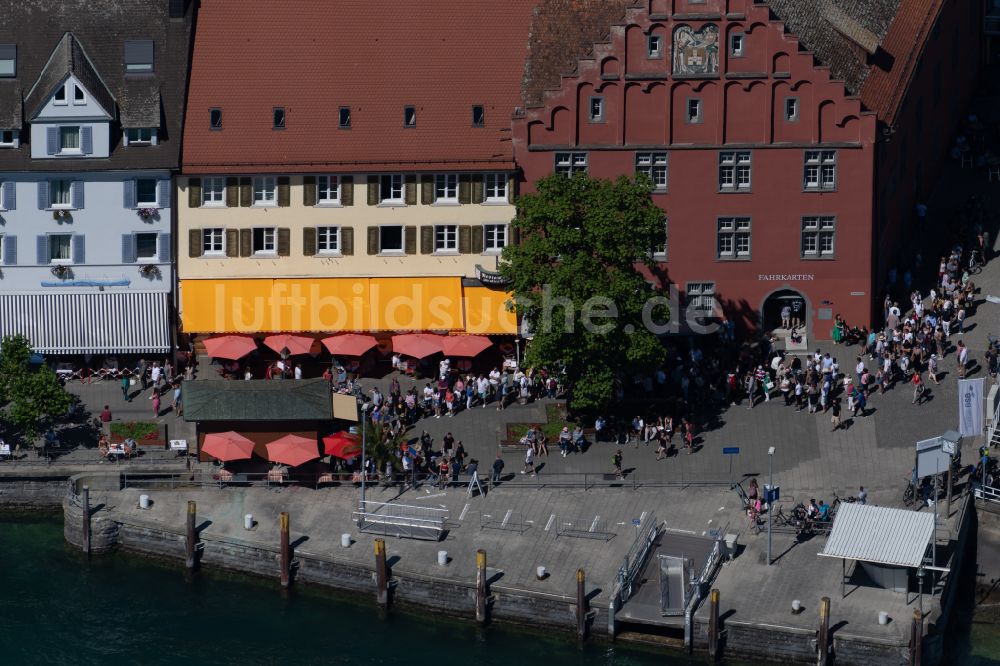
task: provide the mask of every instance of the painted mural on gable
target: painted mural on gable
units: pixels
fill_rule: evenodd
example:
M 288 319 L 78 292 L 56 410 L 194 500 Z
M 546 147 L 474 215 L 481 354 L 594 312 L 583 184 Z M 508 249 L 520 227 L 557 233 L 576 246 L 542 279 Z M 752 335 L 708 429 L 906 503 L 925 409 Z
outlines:
M 713 24 L 707 24 L 697 31 L 686 25 L 676 27 L 673 34 L 673 74 L 690 75 L 705 75 L 718 73 L 719 65 L 718 40 L 719 34 L 719 27 Z

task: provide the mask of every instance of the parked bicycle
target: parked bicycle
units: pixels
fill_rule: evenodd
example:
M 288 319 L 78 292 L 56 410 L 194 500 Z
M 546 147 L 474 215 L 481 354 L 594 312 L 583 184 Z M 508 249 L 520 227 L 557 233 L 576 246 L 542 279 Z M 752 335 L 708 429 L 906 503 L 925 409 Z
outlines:
M 903 492 L 903 501 L 905 506 L 908 507 L 912 506 L 915 502 L 917 498 L 917 488 L 912 479 L 913 478 L 906 478 L 906 485 Z

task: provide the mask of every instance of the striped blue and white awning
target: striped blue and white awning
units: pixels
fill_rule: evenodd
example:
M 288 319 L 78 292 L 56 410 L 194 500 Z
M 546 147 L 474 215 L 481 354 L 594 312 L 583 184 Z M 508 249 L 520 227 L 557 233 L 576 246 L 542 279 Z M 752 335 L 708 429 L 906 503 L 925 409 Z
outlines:
M 168 294 L 164 292 L 111 292 L 113 293 L 15 294 L 0 295 L 0 336 L 21 334 L 28 338 L 34 351 L 45 354 L 124 353 L 162 353 L 170 350 L 169 309 Z

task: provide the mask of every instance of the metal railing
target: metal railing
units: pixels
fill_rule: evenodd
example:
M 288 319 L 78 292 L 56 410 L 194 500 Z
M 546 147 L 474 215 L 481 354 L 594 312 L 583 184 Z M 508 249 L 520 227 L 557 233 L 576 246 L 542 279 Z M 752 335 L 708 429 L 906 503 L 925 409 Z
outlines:
M 363 501 L 352 515 L 360 531 L 382 535 L 425 540 L 440 541 L 446 530 L 446 524 L 449 512 L 445 509 L 368 501 Z
M 640 574 L 650 554 L 653 550 L 660 534 L 665 528 L 665 524 L 661 524 L 655 515 L 650 515 L 645 518 L 645 524 L 641 526 L 639 533 L 627 552 L 612 584 L 608 611 L 608 632 L 611 637 L 615 636 L 615 617 L 617 612 L 631 596 L 633 592 L 633 582 Z

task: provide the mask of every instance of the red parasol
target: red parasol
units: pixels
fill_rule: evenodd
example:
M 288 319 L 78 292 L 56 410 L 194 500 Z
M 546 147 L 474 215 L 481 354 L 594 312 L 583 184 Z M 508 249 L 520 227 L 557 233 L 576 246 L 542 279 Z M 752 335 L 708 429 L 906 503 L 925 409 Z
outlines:
M 466 335 L 444 337 L 442 341 L 443 351 L 446 356 L 467 357 L 471 358 L 476 356 L 492 346 L 492 342 L 486 336 Z
M 417 358 L 423 358 L 442 351 L 442 341 L 444 337 L 439 335 L 415 333 L 416 334 L 408 334 L 392 335 L 392 341 L 393 351 L 397 353 Z
M 367 335 L 349 333 L 325 338 L 321 341 L 332 355 L 356 356 L 360 356 L 377 345 L 377 341 L 373 336 Z
M 201 449 L 205 453 L 222 461 L 229 461 L 251 458 L 254 447 L 254 442 L 233 431 L 206 434 Z
M 284 354 L 286 350 L 289 356 L 318 353 L 319 349 L 317 341 L 313 338 L 305 336 L 286 334 L 277 334 L 265 337 L 263 341 L 266 346 L 280 354 Z
M 342 431 L 323 438 L 324 449 L 325 453 L 343 459 L 348 460 L 361 455 L 362 449 L 362 443 L 361 438 L 357 435 L 346 431 Z
M 315 459 L 320 458 L 316 440 L 290 434 L 266 444 L 267 454 L 270 461 L 283 463 L 294 467 Z
M 225 335 L 206 339 L 204 342 L 206 352 L 210 357 L 237 360 L 256 350 L 257 345 L 253 338 L 245 336 L 233 335 Z

